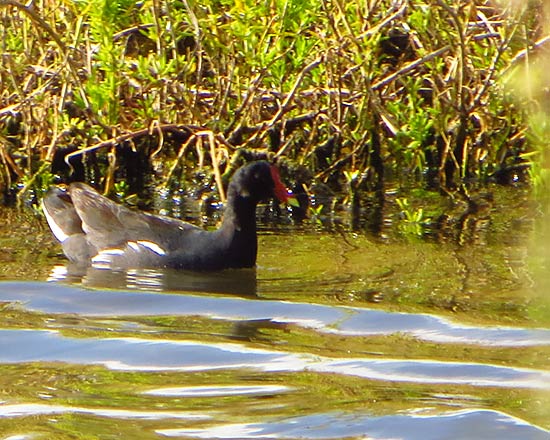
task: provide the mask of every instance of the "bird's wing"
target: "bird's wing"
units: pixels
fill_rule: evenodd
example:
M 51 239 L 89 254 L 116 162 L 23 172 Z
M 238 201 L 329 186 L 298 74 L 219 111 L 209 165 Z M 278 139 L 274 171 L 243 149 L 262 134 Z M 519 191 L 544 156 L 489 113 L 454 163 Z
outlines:
M 70 196 L 64 191 L 58 188 L 52 188 L 42 200 L 43 211 L 52 232 L 59 242 L 64 242 L 70 236 L 83 233 L 82 224 L 79 216 L 72 203 Z
M 125 246 L 130 242 L 141 242 L 153 248 L 161 248 L 166 252 L 170 251 L 173 243 L 179 235 L 183 235 L 192 231 L 201 230 L 197 226 L 176 219 L 134 211 L 103 196 L 87 185 L 80 183 L 72 183 L 70 187 L 70 194 L 75 209 L 82 222 L 82 229 L 86 233 L 88 240 L 94 244 L 99 250 Z

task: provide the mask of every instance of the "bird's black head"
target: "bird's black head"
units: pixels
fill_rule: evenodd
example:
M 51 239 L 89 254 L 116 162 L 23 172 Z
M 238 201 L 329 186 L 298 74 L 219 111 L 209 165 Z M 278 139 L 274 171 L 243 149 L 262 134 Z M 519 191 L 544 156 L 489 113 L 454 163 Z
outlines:
M 248 164 L 240 168 L 235 174 L 230 184 L 229 194 L 233 190 L 238 195 L 242 197 L 247 198 L 256 203 L 272 198 L 276 198 L 282 202 L 286 202 L 289 197 L 288 191 L 281 182 L 277 168 L 266 161 L 257 161 Z

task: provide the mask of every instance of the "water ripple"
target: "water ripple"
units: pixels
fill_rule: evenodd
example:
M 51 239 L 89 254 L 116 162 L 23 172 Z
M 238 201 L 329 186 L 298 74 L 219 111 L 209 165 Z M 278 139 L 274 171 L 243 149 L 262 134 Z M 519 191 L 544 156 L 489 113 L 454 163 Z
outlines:
M 281 439 L 301 438 L 306 439 L 335 439 L 357 437 L 375 440 L 400 439 L 413 440 L 470 440 L 474 439 L 495 440 L 548 440 L 550 432 L 528 424 L 501 412 L 484 410 L 467 410 L 426 415 L 407 414 L 377 417 L 339 413 L 322 414 L 256 423 L 220 425 L 201 429 L 161 429 L 156 432 L 167 437 L 185 437 L 219 439 L 256 439 L 260 438 Z
M 243 321 L 265 319 L 277 322 L 296 324 L 322 332 L 351 336 L 388 335 L 398 333 L 405 333 L 422 340 L 440 343 L 456 343 L 511 347 L 550 345 L 550 329 L 533 329 L 496 326 L 475 326 L 461 325 L 444 318 L 428 314 L 401 313 L 355 307 L 325 305 L 293 302 L 225 297 L 214 297 L 186 294 L 164 294 L 129 291 L 109 291 L 93 290 L 47 283 L 20 283 L 6 282 L 0 284 L 0 301 L 20 303 L 26 310 L 54 314 L 73 314 L 98 317 L 110 316 L 196 316 L 233 321 Z
M 123 409 L 93 408 L 88 408 L 73 406 L 56 405 L 29 403 L 22 403 L 20 404 L 0 404 L 0 418 L 22 417 L 33 416 L 61 414 L 83 414 L 111 418 L 138 419 L 154 420 L 171 419 L 202 420 L 208 419 L 211 417 L 201 414 L 197 414 L 185 412 L 161 411 L 139 411 Z
M 291 387 L 284 386 L 268 385 L 243 386 L 233 385 L 227 385 L 225 386 L 218 385 L 214 386 L 196 386 L 154 389 L 143 392 L 144 395 L 149 395 L 169 397 L 222 397 L 238 395 L 251 395 L 258 396 L 267 395 L 272 396 L 276 394 L 292 391 Z
M 59 362 L 82 364 L 99 364 L 115 370 L 136 371 L 205 371 L 223 369 L 245 369 L 269 372 L 285 372 L 308 371 L 356 376 L 367 379 L 402 382 L 463 384 L 477 386 L 550 389 L 550 372 L 532 369 L 508 367 L 468 362 L 447 362 L 427 360 L 372 359 L 368 358 L 341 359 L 316 356 L 306 353 L 295 353 L 258 349 L 231 343 L 215 343 L 177 340 L 130 338 L 70 338 L 51 330 L 0 330 L 0 363 Z

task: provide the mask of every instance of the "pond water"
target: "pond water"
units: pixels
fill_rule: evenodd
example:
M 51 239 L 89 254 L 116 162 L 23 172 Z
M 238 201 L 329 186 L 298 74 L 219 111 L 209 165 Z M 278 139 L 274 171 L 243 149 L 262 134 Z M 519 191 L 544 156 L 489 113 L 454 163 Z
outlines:
M 536 271 L 530 265 L 535 257 L 530 213 L 515 206 L 513 213 L 492 212 L 477 223 L 478 230 L 468 232 L 471 239 L 423 240 L 391 233 L 376 235 L 343 229 L 333 233 L 315 226 L 262 225 L 257 269 L 202 273 L 155 270 L 113 271 L 90 269 L 82 273 L 66 265 L 40 218 L 4 210 L 0 238 L 2 251 L 0 275 L 0 435 L 1 439 L 153 439 L 157 438 L 260 439 L 338 439 L 353 438 L 422 440 L 441 439 L 550 439 L 550 332 L 545 295 L 536 289 Z

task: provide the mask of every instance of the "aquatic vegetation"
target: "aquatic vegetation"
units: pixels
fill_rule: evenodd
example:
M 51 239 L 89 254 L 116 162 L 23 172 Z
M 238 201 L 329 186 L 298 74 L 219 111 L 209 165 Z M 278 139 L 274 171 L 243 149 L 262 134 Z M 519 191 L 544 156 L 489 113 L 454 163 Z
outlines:
M 111 192 L 118 181 L 127 181 L 130 193 L 140 192 L 148 184 L 170 187 L 181 180 L 190 181 L 195 170 L 210 169 L 223 201 L 223 174 L 236 167 L 242 157 L 275 158 L 293 178 L 297 169 L 305 169 L 316 180 L 340 192 L 354 174 L 353 192 L 378 190 L 390 179 L 418 181 L 451 193 L 471 181 L 511 182 L 525 177 L 532 148 L 526 130 L 528 120 L 500 81 L 522 61 L 522 56 L 541 35 L 541 20 L 536 12 L 542 0 L 523 6 L 492 5 L 476 0 L 461 2 L 437 0 L 437 8 L 420 0 L 365 2 L 275 0 L 268 2 L 164 2 L 112 0 L 85 2 L 49 2 L 34 8 L 14 0 L 0 0 L 1 35 L 4 46 L 0 72 L 0 190 L 7 194 L 19 187 L 19 198 L 41 183 L 36 174 L 51 173 L 58 180 L 89 180 Z M 342 201 L 353 205 L 354 196 Z
M 411 207 L 407 198 L 397 198 L 396 202 L 401 212 L 402 218 L 399 224 L 399 228 L 402 233 L 407 236 L 422 236 L 424 232 L 424 226 L 427 222 L 424 213 L 423 208 L 415 208 Z

